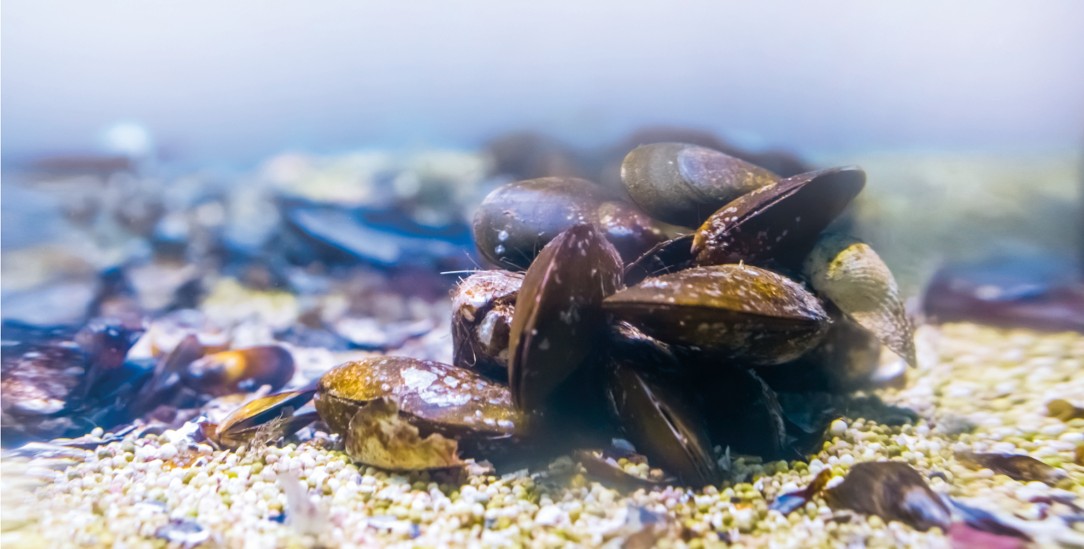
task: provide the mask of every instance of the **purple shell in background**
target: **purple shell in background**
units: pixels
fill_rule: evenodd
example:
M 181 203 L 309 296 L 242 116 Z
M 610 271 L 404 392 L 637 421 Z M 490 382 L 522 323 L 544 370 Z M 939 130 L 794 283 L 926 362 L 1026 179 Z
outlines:
M 1023 256 L 1007 258 L 993 258 L 977 262 L 946 265 L 936 273 L 927 287 L 923 301 L 923 312 L 933 322 L 969 321 L 1003 327 L 1026 328 L 1049 331 L 1070 331 L 1084 332 L 1084 281 L 1071 261 L 1063 258 L 1036 256 Z

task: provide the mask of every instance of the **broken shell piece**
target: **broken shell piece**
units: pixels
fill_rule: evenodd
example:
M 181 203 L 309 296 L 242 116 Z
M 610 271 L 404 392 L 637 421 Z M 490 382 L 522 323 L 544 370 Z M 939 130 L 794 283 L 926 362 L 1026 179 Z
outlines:
M 422 439 L 418 429 L 400 416 L 398 407 L 391 399 L 379 398 L 359 409 L 350 421 L 345 440 L 345 452 L 356 462 L 393 471 L 415 471 L 461 467 L 465 464 L 457 457 L 457 442 L 434 432 Z

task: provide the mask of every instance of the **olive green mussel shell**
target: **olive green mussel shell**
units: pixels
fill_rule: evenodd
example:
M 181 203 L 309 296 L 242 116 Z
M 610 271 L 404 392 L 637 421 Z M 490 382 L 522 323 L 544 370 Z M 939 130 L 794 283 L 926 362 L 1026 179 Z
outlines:
M 621 177 L 633 201 L 654 217 L 672 224 L 690 227 L 698 226 L 714 211 L 740 196 L 773 183 L 779 179 L 776 174 L 747 162 L 712 149 L 683 143 L 655 143 L 637 147 L 627 154 L 621 166 Z
M 712 214 L 698 229 L 693 240 L 692 252 L 698 265 L 712 265 L 742 261 L 759 265 L 776 264 L 797 268 L 813 247 L 819 235 L 844 209 L 865 186 L 865 174 L 861 169 L 846 167 L 811 172 L 784 179 L 773 185 L 760 188 L 740 197 Z
M 678 476 L 682 481 L 698 486 L 713 484 L 720 481 L 720 471 L 712 453 L 713 446 L 701 418 L 681 394 L 657 380 L 652 379 L 623 363 L 615 363 L 610 370 L 606 386 L 608 400 L 626 435 L 633 444 L 657 466 Z
M 319 381 L 315 404 L 317 411 L 333 432 L 343 435 L 348 432 L 350 421 L 360 408 L 377 399 L 384 398 L 397 402 L 401 416 L 419 429 L 423 436 L 435 432 L 460 441 L 467 452 L 503 448 L 522 439 L 526 432 L 526 420 L 513 407 L 508 389 L 471 371 L 441 363 L 404 357 L 382 356 L 344 363 L 328 371 Z
M 830 325 L 829 317 L 815 296 L 794 281 L 770 271 L 747 265 L 719 265 L 708 267 L 697 267 L 649 279 L 609 297 L 603 303 L 605 309 L 619 319 L 632 323 L 649 335 L 670 344 L 696 347 L 706 352 L 745 361 L 751 364 L 776 364 L 796 358 L 816 345 Z
M 473 233 L 478 250 L 486 259 L 503 268 L 526 269 L 543 246 L 563 231 L 575 225 L 585 223 L 596 225 L 627 261 L 634 259 L 657 243 L 667 239 L 666 227 L 629 203 L 613 196 L 603 188 L 587 180 L 565 177 L 546 177 L 505 184 L 491 192 L 477 209 L 473 222 Z
M 583 224 L 568 229 L 546 245 L 526 273 L 517 298 L 510 336 L 509 382 L 513 400 L 520 410 L 537 411 L 555 389 L 574 372 L 600 339 L 604 339 L 606 324 L 601 302 L 620 287 L 621 265 L 617 252 L 595 225 Z

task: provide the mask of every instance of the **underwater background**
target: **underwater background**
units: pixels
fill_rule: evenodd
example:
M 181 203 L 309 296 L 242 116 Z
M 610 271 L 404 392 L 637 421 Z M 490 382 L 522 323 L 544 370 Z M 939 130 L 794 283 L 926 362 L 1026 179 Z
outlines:
M 19 2 L 0 7 L 0 337 L 0 429 L 4 546 L 691 546 L 1084 546 L 1084 99 L 1084 4 L 1068 1 L 858 2 L 460 2 Z

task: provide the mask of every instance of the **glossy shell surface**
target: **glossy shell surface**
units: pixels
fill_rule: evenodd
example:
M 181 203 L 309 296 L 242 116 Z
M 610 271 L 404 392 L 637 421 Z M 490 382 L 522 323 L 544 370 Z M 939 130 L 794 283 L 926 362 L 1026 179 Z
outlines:
M 767 270 L 747 265 L 719 265 L 693 268 L 649 279 L 607 298 L 603 307 L 617 318 L 633 323 L 646 333 L 667 343 L 688 346 L 757 364 L 776 364 L 796 358 L 817 344 L 830 324 L 828 316 L 816 297 L 794 281 Z
M 613 196 L 603 188 L 587 180 L 563 177 L 546 177 L 506 184 L 490 193 L 476 211 L 473 224 L 474 235 L 479 252 L 488 260 L 503 268 L 518 270 L 526 269 L 544 246 L 561 232 L 575 225 L 587 223 L 596 225 L 626 259 L 631 260 L 657 243 L 667 239 L 666 228 L 629 203 Z
M 698 265 L 710 265 L 742 261 L 758 264 L 773 263 L 785 266 L 798 266 L 812 248 L 821 232 L 832 222 L 864 187 L 865 175 L 861 169 L 849 168 L 835 168 L 801 174 L 745 194 L 716 211 L 697 230 L 692 247 L 692 252 Z
M 607 388 L 607 395 L 616 416 L 620 418 L 623 429 L 628 437 L 638 449 L 663 468 L 679 476 L 683 481 L 700 486 L 716 483 L 720 478 L 719 468 L 712 455 L 712 445 L 700 415 L 686 403 L 686 399 L 678 392 L 672 390 L 625 365 L 619 364 L 611 368 Z
M 632 200 L 654 217 L 672 224 L 693 227 L 699 225 L 716 209 L 745 194 L 773 183 L 779 179 L 777 175 L 753 164 L 712 149 L 683 143 L 655 143 L 637 147 L 627 154 L 621 166 L 621 177 Z
M 601 305 L 603 299 L 620 287 L 621 263 L 616 251 L 594 225 L 577 225 L 547 244 L 526 274 L 517 299 L 510 339 L 509 381 L 514 402 L 522 410 L 537 410 L 558 385 L 568 378 L 598 342 L 606 327 L 605 319 Z

